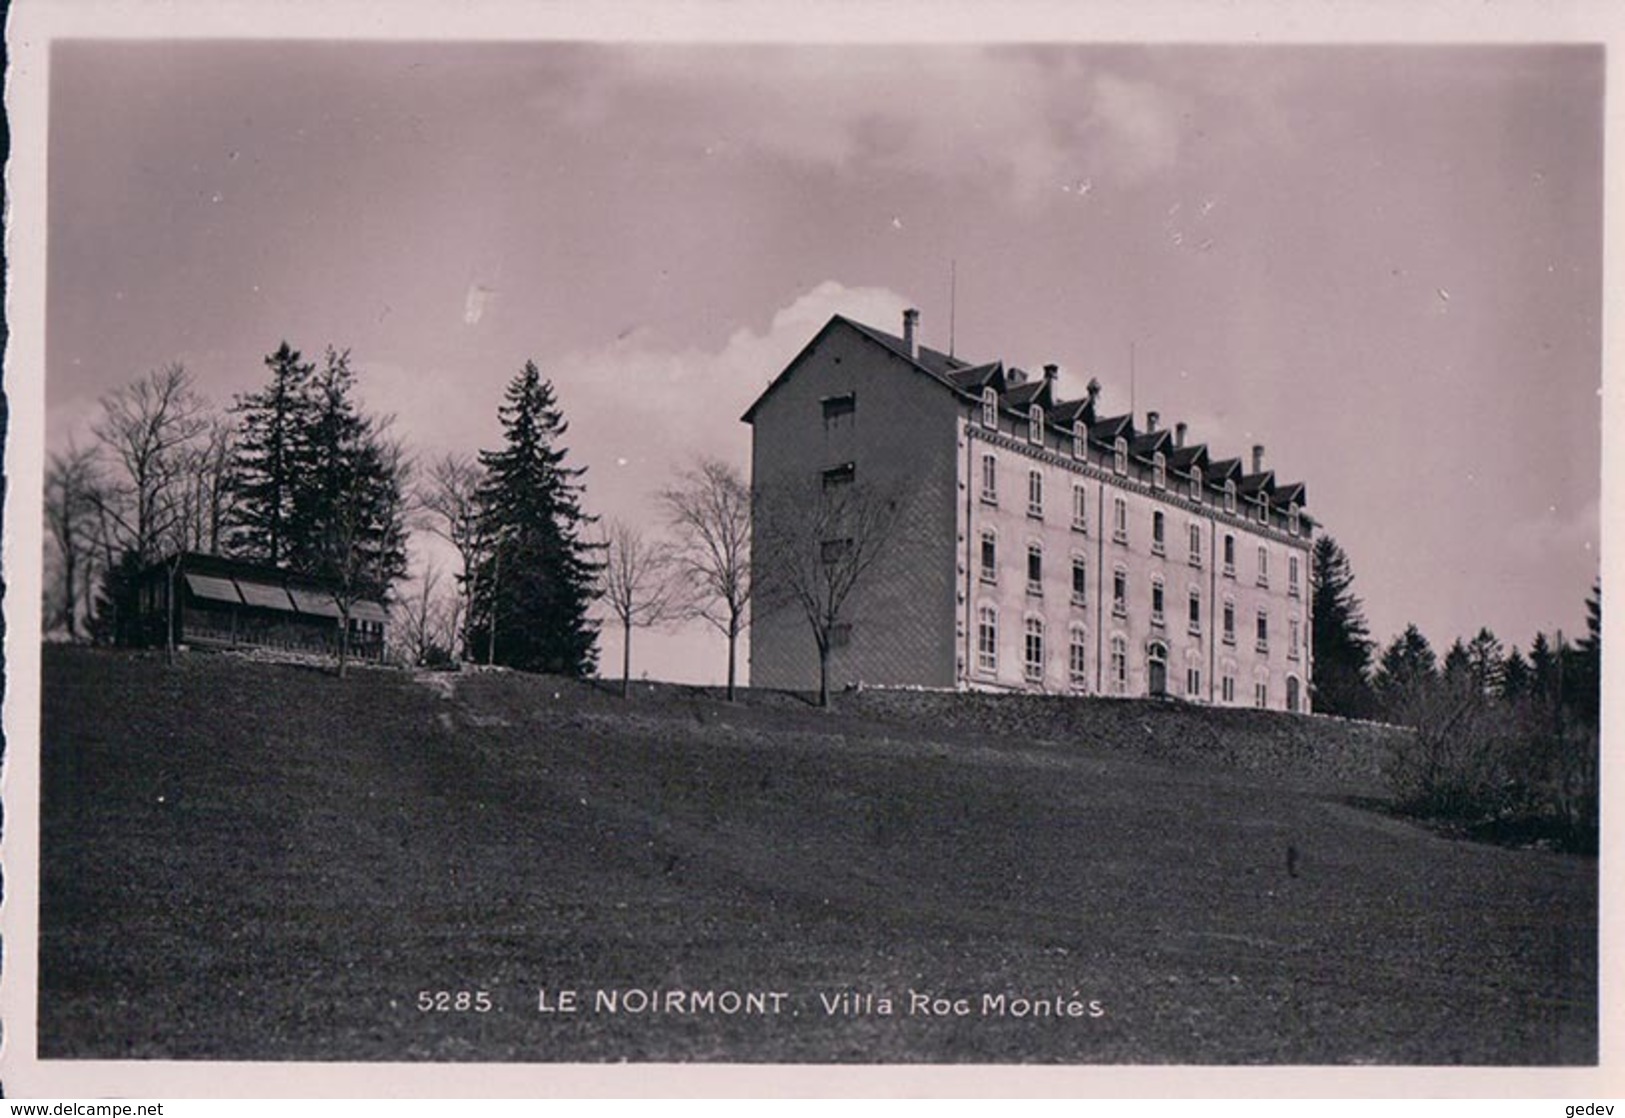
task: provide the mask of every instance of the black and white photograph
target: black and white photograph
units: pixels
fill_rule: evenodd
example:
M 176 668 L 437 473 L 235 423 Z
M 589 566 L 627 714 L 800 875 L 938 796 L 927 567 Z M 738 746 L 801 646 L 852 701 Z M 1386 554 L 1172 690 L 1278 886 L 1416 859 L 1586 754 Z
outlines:
M 954 1091 L 1058 1068 L 1095 1087 L 1195 1069 L 1339 1069 L 1355 1092 L 1471 1091 L 1475 1072 L 1532 1069 L 1594 1093 L 1611 1081 L 1604 816 L 1604 381 L 1608 36 L 1580 17 L 1503 34 L 1475 16 L 1430 35 L 1344 33 L 1371 5 L 1314 5 L 1325 28 L 1272 28 L 1273 7 L 1188 6 L 1190 25 L 1104 24 L 1047 5 L 955 7 L 962 28 L 902 3 L 853 28 L 857 6 L 619 8 L 578 30 L 568 6 L 539 6 L 499 34 L 492 11 L 332 8 L 32 4 L 12 12 L 7 319 L 5 1026 L 7 1092 L 284 1094 L 346 1079 L 348 1092 L 554 1093 L 568 1072 L 612 1092 L 641 1066 L 745 1077 L 793 1064 L 837 1094 L 847 1070 L 939 1068 Z

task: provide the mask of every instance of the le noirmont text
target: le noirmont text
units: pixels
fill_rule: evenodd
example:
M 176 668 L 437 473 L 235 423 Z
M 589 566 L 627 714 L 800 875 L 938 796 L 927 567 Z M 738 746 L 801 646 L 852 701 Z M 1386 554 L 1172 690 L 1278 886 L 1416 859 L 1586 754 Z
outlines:
M 624 1016 L 800 1016 L 804 1013 L 828 1017 L 990 1018 L 1097 1019 L 1108 1015 L 1103 1002 L 1083 997 L 1077 992 L 1047 994 L 988 992 L 965 995 L 946 995 L 910 989 L 900 994 L 851 991 L 819 992 L 809 998 L 786 991 L 766 990 L 619 987 L 586 989 L 568 988 L 538 990 L 537 1013 L 551 1015 L 594 1014 Z

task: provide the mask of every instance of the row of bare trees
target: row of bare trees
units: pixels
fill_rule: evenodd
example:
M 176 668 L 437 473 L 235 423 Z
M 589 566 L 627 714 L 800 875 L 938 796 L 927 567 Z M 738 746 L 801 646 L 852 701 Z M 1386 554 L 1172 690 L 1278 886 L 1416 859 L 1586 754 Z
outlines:
M 87 445 L 73 444 L 48 456 L 43 507 L 50 547 L 45 590 L 45 628 L 74 639 L 87 634 L 113 640 L 129 623 L 116 585 L 158 560 L 192 550 L 218 550 L 224 538 L 234 503 L 234 428 L 227 418 L 212 411 L 184 366 L 173 364 L 154 371 L 104 396 Z
M 659 494 L 669 536 L 654 537 L 626 522 L 610 522 L 605 532 L 605 566 L 601 576 L 602 599 L 623 637 L 622 694 L 630 689 L 632 632 L 672 621 L 703 620 L 723 635 L 728 643 L 727 687 L 730 701 L 737 695 L 737 645 L 753 614 L 789 609 L 805 620 L 819 659 L 819 705 L 831 706 L 831 659 L 839 631 L 848 623 L 854 597 L 889 551 L 902 511 L 901 494 L 843 480 L 778 481 L 753 505 L 750 489 L 730 465 L 706 459 L 680 476 L 680 484 Z

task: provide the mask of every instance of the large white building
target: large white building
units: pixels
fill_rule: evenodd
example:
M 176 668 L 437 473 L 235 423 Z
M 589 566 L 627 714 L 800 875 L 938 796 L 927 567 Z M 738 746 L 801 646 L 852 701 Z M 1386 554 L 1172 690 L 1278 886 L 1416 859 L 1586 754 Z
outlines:
M 1303 483 L 1278 483 L 1255 445 L 1247 463 L 1188 440 L 1183 422 L 1167 429 L 1158 414 L 1098 416 L 1099 384 L 1092 379 L 1083 398 L 1059 399 L 1057 366 L 1034 378 L 998 362 L 972 364 L 919 345 L 918 312 L 908 311 L 900 338 L 836 315 L 744 414 L 753 427 L 753 489 L 757 502 L 821 476 L 825 485 L 866 481 L 907 491 L 909 498 L 882 560 L 855 594 L 831 651 L 832 682 L 1178 698 L 1203 703 L 1307 712 L 1311 662 L 1309 569 L 1311 533 Z M 785 609 L 758 611 L 751 635 L 751 684 L 803 690 L 818 686 L 818 652 L 804 616 Z

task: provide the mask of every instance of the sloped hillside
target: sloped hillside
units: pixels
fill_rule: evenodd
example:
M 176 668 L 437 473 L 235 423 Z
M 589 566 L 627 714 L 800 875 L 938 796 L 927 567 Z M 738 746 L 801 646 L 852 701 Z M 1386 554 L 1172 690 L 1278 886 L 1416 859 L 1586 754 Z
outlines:
M 628 701 L 592 684 L 500 673 L 416 679 L 403 672 L 361 671 L 343 682 L 320 670 L 193 654 L 171 668 L 155 657 L 47 647 L 44 680 L 40 1054 L 47 1057 L 417 1060 L 992 1061 L 1111 1063 L 1584 1063 L 1596 1060 L 1596 861 L 1453 842 L 1343 801 L 1369 787 L 1373 729 L 1133 704 L 862 693 L 826 715 L 787 695 L 758 695 L 734 706 L 691 688 L 643 687 Z

